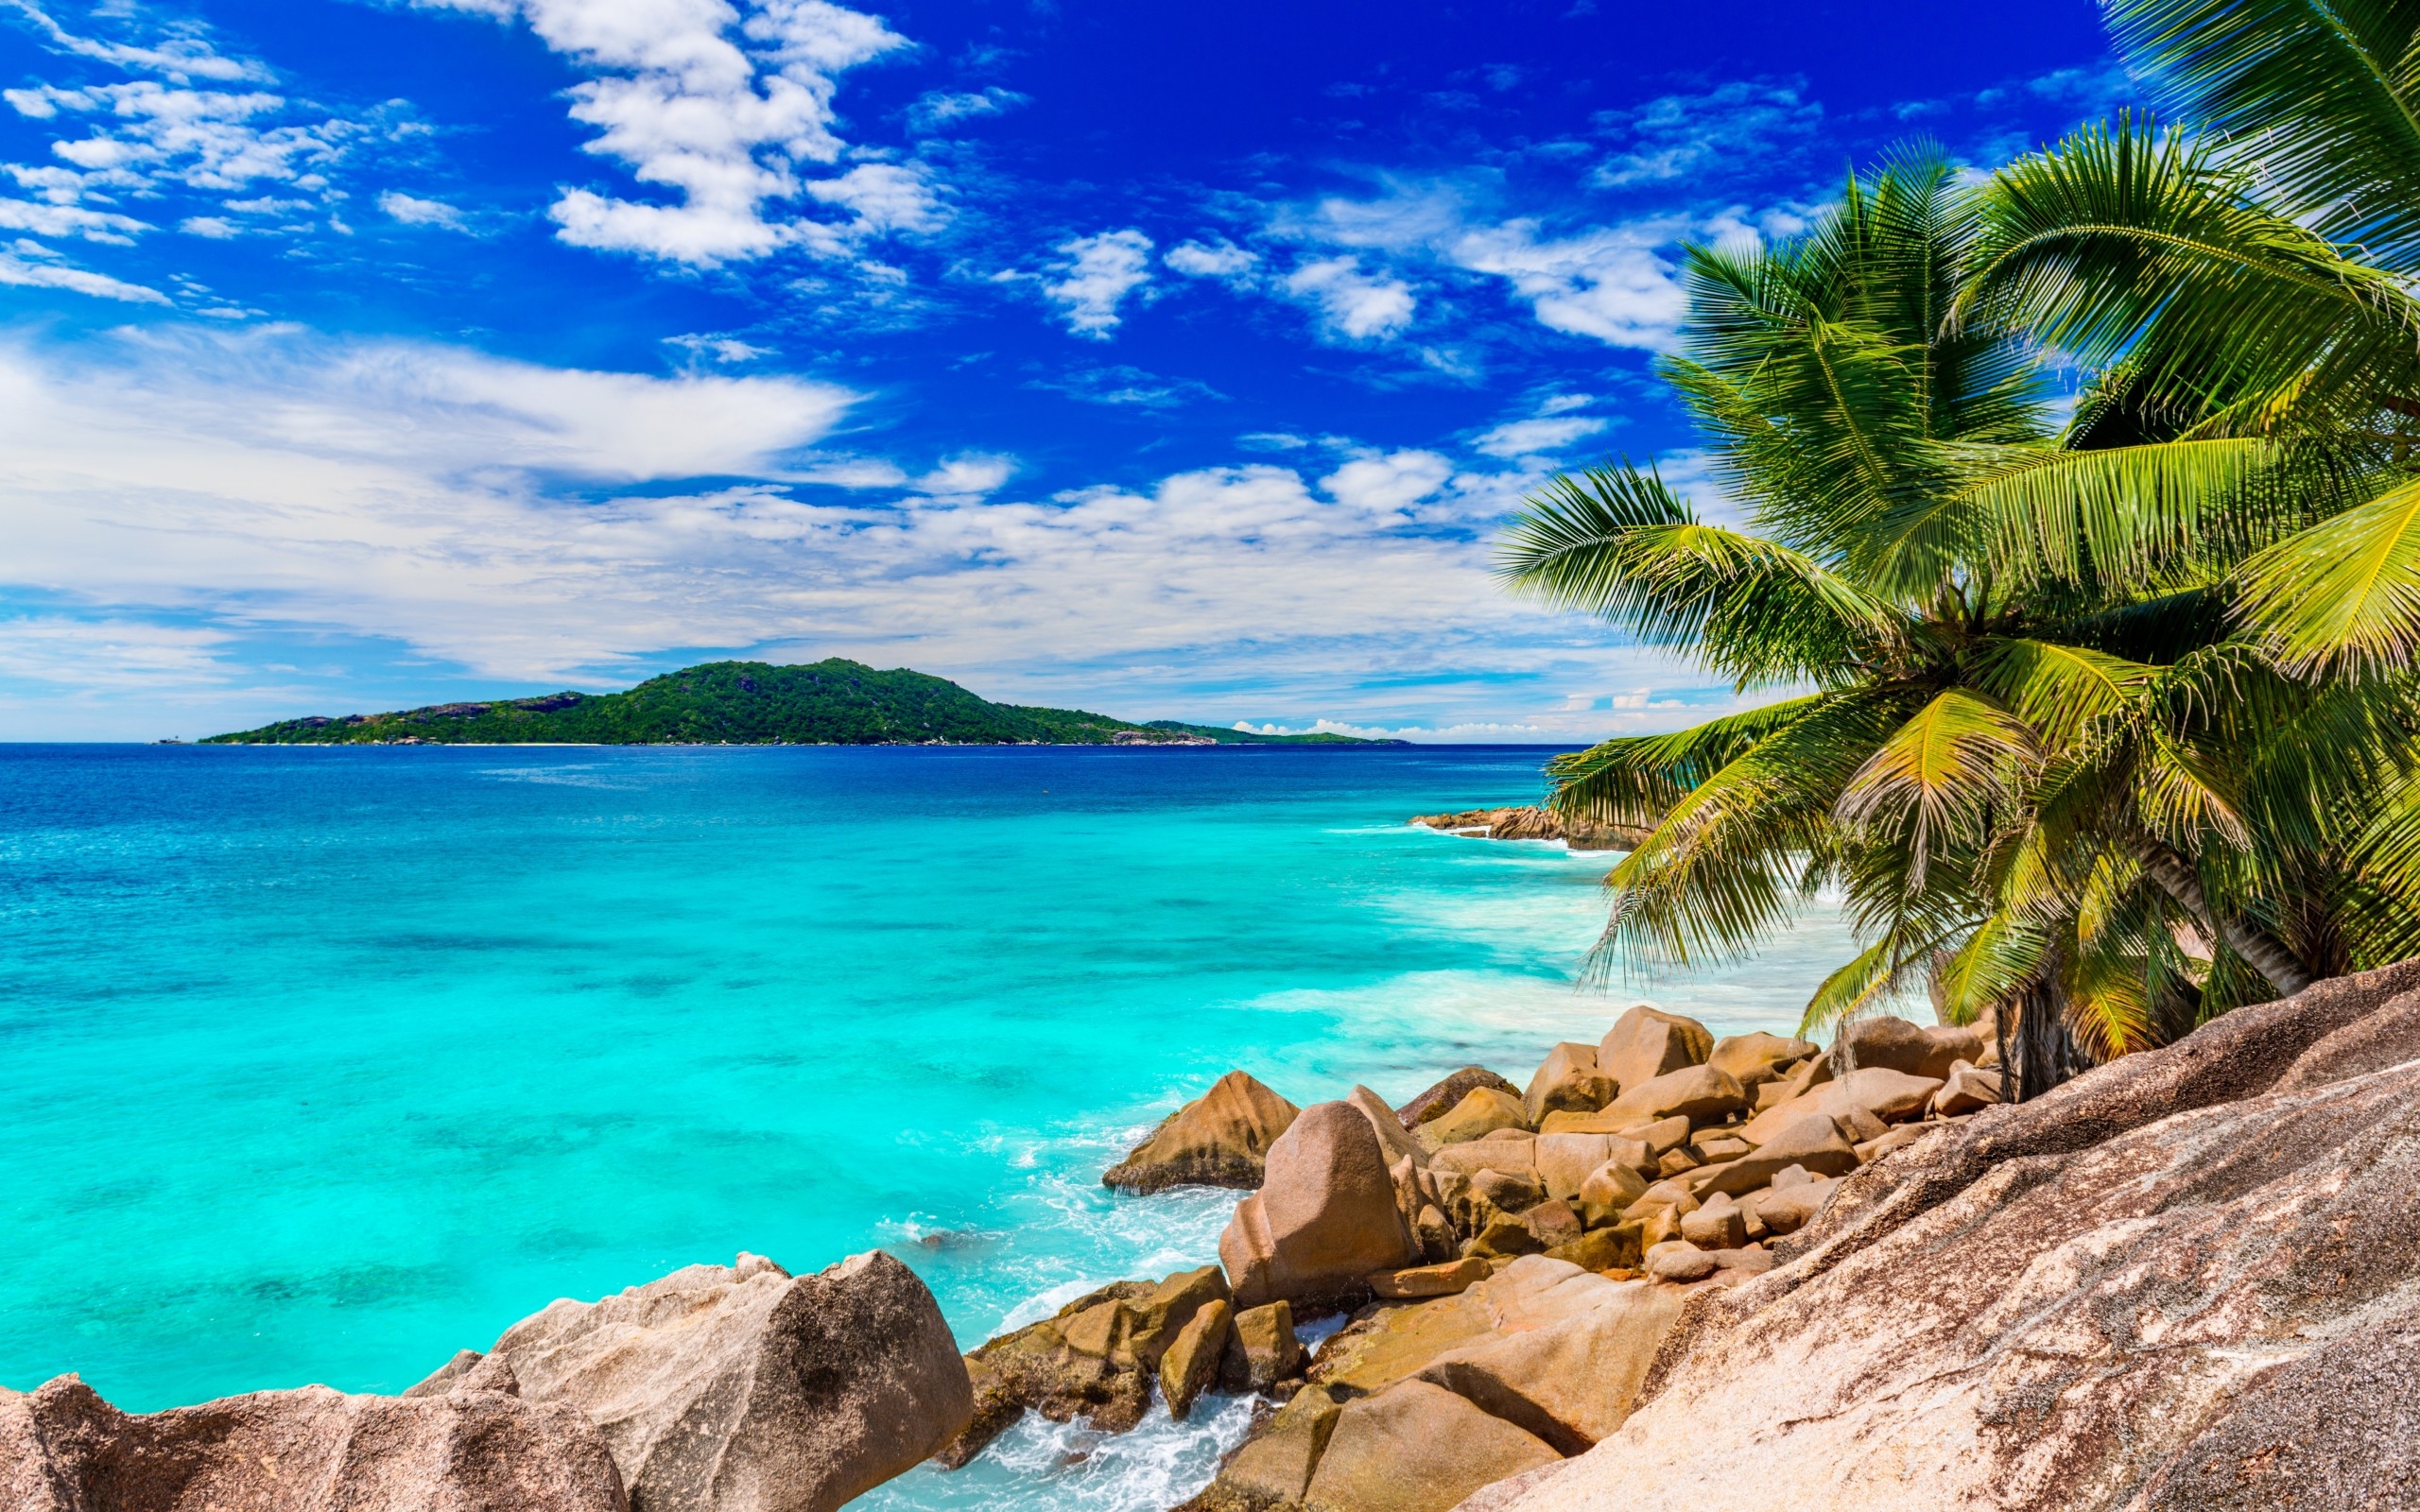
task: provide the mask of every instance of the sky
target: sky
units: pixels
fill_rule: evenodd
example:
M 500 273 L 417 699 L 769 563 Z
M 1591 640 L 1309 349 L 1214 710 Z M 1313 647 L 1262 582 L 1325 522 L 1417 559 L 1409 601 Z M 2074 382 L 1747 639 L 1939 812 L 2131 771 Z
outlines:
M 2087 0 L 2026 5 L 1304 0 L 1175 7 L 1108 0 L 922 0 L 853 9 L 817 0 L 0 0 L 0 739 L 187 739 L 285 717 L 629 683 L 704 659 L 849 659 L 946 675 L 987 696 L 1151 718 L 1457 740 L 1572 743 L 1694 722 L 1734 699 L 1685 659 L 1506 593 L 1490 570 L 1503 517 L 1559 469 L 1649 458 L 1714 514 L 1692 434 L 1654 377 L 1682 313 L 1682 247 L 1798 233 L 1852 170 L 1919 136 L 1983 170 L 2134 98 Z

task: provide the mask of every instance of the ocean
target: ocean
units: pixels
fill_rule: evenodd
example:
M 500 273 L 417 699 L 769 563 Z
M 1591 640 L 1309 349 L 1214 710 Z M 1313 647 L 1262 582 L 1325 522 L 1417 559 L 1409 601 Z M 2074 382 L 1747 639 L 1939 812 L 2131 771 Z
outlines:
M 1410 813 L 1537 799 L 1538 747 L 930 748 L 187 747 L 0 746 L 0 1384 L 22 1389 L 72 1370 L 128 1411 L 306 1383 L 392 1393 L 558 1297 L 592 1297 L 748 1249 L 803 1272 L 879 1245 L 924 1276 L 965 1348 L 1107 1280 L 1210 1263 L 1234 1193 L 1115 1196 L 1097 1177 L 1172 1106 L 1238 1065 L 1301 1104 L 1366 1084 L 1394 1103 L 1473 1060 L 1521 1081 L 1557 1039 L 1595 1039 L 1631 1001 L 1651 1001 L 1728 1032 L 1790 1029 L 1812 985 L 1851 951 L 1845 927 L 1821 908 L 1750 964 L 1673 980 L 1586 988 L 1578 969 L 1602 920 L 1604 858 L 1408 827 Z M 1245 1428 L 1247 1404 L 1213 1398 L 1186 1426 L 1154 1419 L 1119 1440 L 1030 1420 L 962 1472 L 921 1469 L 861 1500 L 860 1508 L 1157 1509 L 1191 1492 Z

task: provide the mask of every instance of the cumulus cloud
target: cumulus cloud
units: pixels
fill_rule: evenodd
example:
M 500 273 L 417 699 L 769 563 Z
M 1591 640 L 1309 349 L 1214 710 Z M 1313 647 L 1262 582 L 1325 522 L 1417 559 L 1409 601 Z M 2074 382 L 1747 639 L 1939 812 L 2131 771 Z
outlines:
M 459 209 L 444 202 L 413 197 L 398 191 L 389 190 L 378 196 L 378 207 L 391 218 L 405 225 L 426 226 L 465 232 L 471 229 Z
M 572 117 L 597 132 L 585 150 L 621 163 L 638 182 L 671 192 L 676 203 L 634 199 L 584 188 L 563 190 L 551 210 L 562 238 L 571 244 L 703 266 L 763 257 L 787 246 L 834 256 L 847 250 L 849 236 L 928 227 L 939 210 L 919 174 L 893 164 L 863 164 L 832 178 L 802 178 L 803 166 L 837 164 L 845 154 L 834 102 L 840 74 L 910 45 L 878 17 L 818 0 L 755 0 L 742 8 L 713 0 L 421 0 L 421 4 L 521 17 L 548 46 L 597 76 L 569 90 Z M 786 214 L 773 207 L 804 198 L 854 212 L 841 225 Z
M 1189 277 L 1229 279 L 1250 272 L 1259 261 L 1255 253 L 1222 241 L 1212 246 L 1189 240 L 1170 249 L 1162 259 L 1173 269 Z
M 1560 238 L 1542 236 L 1537 222 L 1517 218 L 1496 226 L 1469 231 L 1450 243 L 1449 254 L 1462 267 L 1506 279 L 1518 295 L 1530 302 L 1541 324 L 1617 346 L 1659 350 L 1668 345 L 1688 302 L 1662 249 L 1683 229 L 1671 221 L 1638 223 Z
M 1357 341 L 1385 338 L 1399 332 L 1410 323 L 1417 304 L 1409 286 L 1400 280 L 1365 274 L 1355 258 L 1323 259 L 1305 264 L 1288 274 L 1283 285 L 1287 293 L 1316 311 L 1323 325 L 1334 333 Z
M 1126 229 L 1073 239 L 1057 248 L 1067 259 L 1062 279 L 1045 284 L 1043 293 L 1062 307 L 1071 332 L 1096 339 L 1107 339 L 1120 322 L 1119 306 L 1128 295 L 1150 282 L 1150 262 L 1152 240 L 1138 230 Z

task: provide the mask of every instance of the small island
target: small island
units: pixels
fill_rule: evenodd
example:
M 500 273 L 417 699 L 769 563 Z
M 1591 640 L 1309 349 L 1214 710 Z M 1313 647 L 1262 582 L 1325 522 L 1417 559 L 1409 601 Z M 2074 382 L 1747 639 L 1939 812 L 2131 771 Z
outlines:
M 1400 746 L 1406 742 L 1319 733 L 1281 735 L 1170 721 L 1129 722 L 1088 712 L 994 703 L 942 678 L 905 669 L 881 670 L 839 658 L 797 666 L 735 661 L 705 663 L 648 679 L 625 692 L 598 696 L 568 691 L 508 700 L 450 703 L 380 713 L 302 717 L 208 738 L 203 744 L 337 745 L 510 744 L 646 745 L 1066 745 L 1199 747 L 1246 745 Z

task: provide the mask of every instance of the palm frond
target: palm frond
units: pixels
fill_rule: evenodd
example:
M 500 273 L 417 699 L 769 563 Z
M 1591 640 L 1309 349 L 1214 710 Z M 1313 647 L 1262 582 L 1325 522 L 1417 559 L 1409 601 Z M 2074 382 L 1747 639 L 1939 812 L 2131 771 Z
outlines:
M 2420 650 L 2420 480 L 2414 480 L 2280 542 L 2245 562 L 2238 577 L 2242 590 L 2239 612 L 2246 628 L 2290 674 L 2308 677 L 2344 677 L 2408 669 Z

